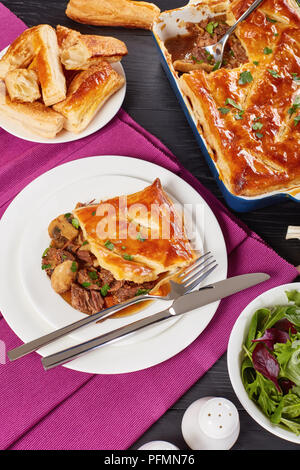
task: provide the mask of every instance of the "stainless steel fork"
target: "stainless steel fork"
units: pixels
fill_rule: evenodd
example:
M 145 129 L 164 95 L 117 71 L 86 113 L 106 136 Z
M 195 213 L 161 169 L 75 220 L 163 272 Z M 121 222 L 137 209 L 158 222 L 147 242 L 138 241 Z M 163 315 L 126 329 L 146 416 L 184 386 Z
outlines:
M 222 38 L 218 42 L 214 44 L 209 46 L 205 46 L 203 49 L 214 58 L 215 64 L 214 71 L 220 68 L 222 64 L 225 46 L 229 37 L 234 31 L 240 22 L 244 20 L 261 4 L 263 0 L 255 0 L 251 5 L 238 19 L 234 25 L 230 27 Z
M 168 301 L 174 300 L 183 295 L 190 292 L 198 286 L 217 266 L 217 264 L 210 252 L 208 252 L 196 259 L 195 262 L 180 272 L 177 277 L 179 282 L 170 281 L 170 292 L 165 296 L 159 296 L 149 293 L 137 296 L 124 302 L 103 310 L 97 313 L 87 316 L 81 320 L 75 322 L 29 342 L 8 352 L 7 354 L 10 360 L 13 361 L 30 353 L 37 350 L 46 345 L 82 327 L 108 317 L 114 313 L 124 308 L 142 301 L 153 299 L 157 300 L 160 299 Z

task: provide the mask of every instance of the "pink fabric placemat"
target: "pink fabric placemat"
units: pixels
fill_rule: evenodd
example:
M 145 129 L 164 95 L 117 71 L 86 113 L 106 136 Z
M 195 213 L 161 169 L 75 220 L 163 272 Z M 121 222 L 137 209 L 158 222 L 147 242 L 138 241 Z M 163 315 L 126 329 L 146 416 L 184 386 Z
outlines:
M 209 369 L 226 350 L 231 329 L 241 310 L 255 297 L 269 288 L 292 281 L 297 275 L 296 269 L 280 257 L 257 236 L 240 222 L 188 172 L 183 168 L 169 150 L 132 120 L 123 110 L 102 130 L 84 139 L 65 144 L 49 145 L 31 143 L 16 138 L 0 129 L 0 216 L 12 200 L 27 184 L 46 171 L 65 162 L 94 155 L 116 154 L 129 156 L 150 161 L 168 169 L 180 176 L 195 188 L 210 205 L 220 224 L 226 241 L 229 264 L 229 276 L 252 272 L 263 271 L 270 274 L 272 278 L 268 282 L 222 301 L 215 316 L 204 332 L 186 349 L 168 361 L 146 370 L 133 373 L 107 376 L 81 373 L 60 367 L 48 372 L 43 371 L 38 354 L 33 354 L 16 362 L 0 365 L 0 449 L 126 449 L 131 445 Z M 0 47 L 4 49 L 26 26 L 0 3 L 0 14 L 1 32 Z M 0 340 L 4 341 L 8 350 L 22 344 L 1 316 L 0 321 Z

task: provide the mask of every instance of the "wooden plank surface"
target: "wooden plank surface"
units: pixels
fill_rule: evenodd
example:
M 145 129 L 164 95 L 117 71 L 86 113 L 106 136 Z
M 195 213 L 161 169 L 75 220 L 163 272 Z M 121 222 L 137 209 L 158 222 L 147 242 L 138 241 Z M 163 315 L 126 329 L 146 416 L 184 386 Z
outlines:
M 48 1 L 40 0 L 2 0 L 3 3 L 29 26 L 45 22 L 54 26 L 58 24 L 76 28 L 83 33 L 112 35 L 126 42 L 130 54 L 123 61 L 128 83 L 128 89 L 123 108 L 141 125 L 161 140 L 177 157 L 190 172 L 194 175 L 224 203 L 223 197 L 200 152 L 190 128 L 164 73 L 150 32 L 138 30 L 129 30 L 118 28 L 102 28 L 78 24 L 67 18 L 64 13 L 67 2 L 64 0 Z M 299 449 L 297 445 L 282 440 L 263 430 L 242 408 L 233 392 L 227 372 L 226 355 L 224 355 L 173 407 L 134 444 L 134 450 L 147 441 L 158 439 L 172 442 L 182 449 L 187 449 L 181 434 L 181 419 L 186 408 L 195 400 L 204 396 L 221 396 L 233 401 L 239 409 L 241 424 L 241 433 L 233 449 Z M 238 214 L 239 218 L 260 235 L 275 251 L 295 265 L 300 265 L 300 242 L 296 240 L 285 241 L 285 236 L 288 225 L 300 225 L 300 205 L 288 200 L 286 202 L 244 214 Z M 163 10 L 183 6 L 186 2 L 177 0 L 160 0 L 155 3 Z

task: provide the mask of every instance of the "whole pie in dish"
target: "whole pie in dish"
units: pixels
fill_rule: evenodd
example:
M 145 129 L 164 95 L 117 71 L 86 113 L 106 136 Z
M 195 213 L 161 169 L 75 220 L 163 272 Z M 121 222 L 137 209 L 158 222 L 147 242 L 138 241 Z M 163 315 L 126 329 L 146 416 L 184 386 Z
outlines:
M 235 195 L 251 197 L 274 191 L 285 191 L 300 185 L 300 154 L 299 150 L 300 136 L 300 7 L 295 0 L 266 0 L 244 21 L 238 27 L 230 39 L 224 56 L 225 60 L 219 70 L 208 56 L 203 55 L 203 46 L 215 42 L 221 37 L 229 26 L 233 24 L 250 5 L 252 0 L 217 1 L 199 1 L 199 9 L 202 5 L 210 8 L 213 14 L 199 25 L 189 25 L 191 50 L 172 57 L 174 68 L 181 72 L 190 71 L 178 76 L 179 84 L 197 124 L 199 131 L 204 137 L 210 154 L 218 169 L 220 177 L 228 189 Z
M 187 237 L 181 217 L 158 179 L 142 191 L 126 196 L 117 197 L 98 203 L 93 202 L 86 204 L 79 203 L 72 212 L 60 215 L 50 223 L 48 230 L 52 242 L 42 255 L 42 268 L 50 278 L 53 289 L 75 308 L 87 314 L 91 314 L 139 295 L 149 292 L 163 293 L 168 279 L 178 273 L 180 269 L 192 263 L 195 258 L 195 253 Z

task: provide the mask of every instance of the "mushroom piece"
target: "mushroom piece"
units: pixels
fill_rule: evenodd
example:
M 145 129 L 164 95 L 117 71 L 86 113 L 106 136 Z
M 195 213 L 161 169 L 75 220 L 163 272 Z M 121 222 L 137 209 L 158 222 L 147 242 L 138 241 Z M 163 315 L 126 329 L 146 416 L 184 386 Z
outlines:
M 65 293 L 71 288 L 71 284 L 76 280 L 77 269 L 73 269 L 73 264 L 76 262 L 69 260 L 67 260 L 55 267 L 51 277 L 51 284 L 53 289 L 59 294 Z
M 78 230 L 69 222 L 67 217 L 65 215 L 61 215 L 56 218 L 49 224 L 48 231 L 50 237 L 55 239 L 61 237 L 63 237 L 70 241 L 74 240 L 78 235 Z

